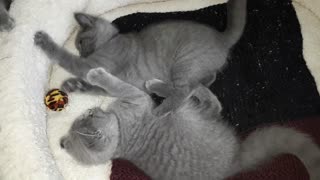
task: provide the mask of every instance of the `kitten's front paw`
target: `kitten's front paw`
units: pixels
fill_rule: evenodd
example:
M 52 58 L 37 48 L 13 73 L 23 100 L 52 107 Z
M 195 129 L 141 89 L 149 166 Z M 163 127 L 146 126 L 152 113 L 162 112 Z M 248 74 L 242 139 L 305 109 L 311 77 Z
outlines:
M 38 31 L 38 33 L 37 31 L 34 37 L 34 41 L 35 45 L 36 45 L 42 48 L 46 48 L 50 46 L 49 45 L 51 41 L 51 40 L 50 36 L 46 33 L 42 31 Z
M 158 79 L 153 79 L 145 82 L 145 86 L 146 90 L 150 93 L 153 93 L 159 96 L 163 97 L 167 98 L 166 97 L 170 96 L 171 92 L 173 91 L 172 86 L 171 86 L 163 81 Z
M 66 92 L 74 92 L 79 91 L 83 92 L 87 91 L 91 89 L 91 85 L 87 83 L 81 79 L 75 78 L 71 78 L 63 82 L 62 86 L 61 87 L 62 90 Z
M 109 76 L 110 74 L 104 70 L 104 69 L 100 67 L 101 68 L 91 69 L 87 74 L 87 79 L 89 83 L 93 85 L 97 85 L 97 82 L 100 80 L 98 79 L 104 78 Z
M 145 86 L 148 91 L 152 92 L 153 90 L 152 91 L 153 87 L 154 87 L 160 84 L 160 85 L 165 83 L 161 80 L 157 79 L 152 79 L 150 80 L 149 80 L 145 82 Z

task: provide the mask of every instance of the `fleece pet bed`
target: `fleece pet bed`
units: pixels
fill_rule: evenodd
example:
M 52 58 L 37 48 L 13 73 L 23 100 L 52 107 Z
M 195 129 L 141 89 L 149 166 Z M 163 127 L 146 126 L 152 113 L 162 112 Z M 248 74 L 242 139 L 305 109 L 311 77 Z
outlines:
M 72 14 L 76 11 L 83 11 L 102 16 L 112 21 L 118 18 L 115 22 L 123 32 L 138 30 L 150 23 L 165 19 L 190 19 L 200 21 L 222 30 L 225 24 L 225 5 L 210 6 L 226 2 L 223 0 L 182 1 L 178 0 L 159 1 L 143 0 L 112 0 L 108 1 L 98 0 L 54 0 L 36 0 L 30 1 L 15 0 L 10 13 L 16 20 L 16 28 L 9 33 L 1 33 L 0 64 L 1 105 L 0 110 L 1 115 L 0 124 L 0 179 L 108 179 L 111 172 L 111 164 L 89 167 L 83 166 L 74 161 L 68 154 L 59 147 L 59 140 L 67 131 L 75 118 L 81 114 L 87 109 L 94 106 L 106 106 L 113 100 L 106 97 L 94 97 L 82 94 L 70 94 L 70 103 L 67 109 L 60 113 L 47 112 L 43 102 L 43 96 L 48 89 L 59 87 L 62 81 L 71 76 L 58 66 L 51 67 L 46 56 L 33 45 L 33 35 L 38 30 L 43 30 L 49 33 L 58 44 L 63 44 L 76 54 L 73 44 L 74 36 L 77 27 Z M 319 99 L 316 81 L 320 90 L 319 54 L 320 40 L 319 28 L 320 4 L 317 0 L 295 0 L 292 7 L 291 1 L 262 0 L 258 1 L 249 0 L 249 11 L 248 26 L 244 36 L 236 47 L 230 59 L 229 65 L 212 88 L 224 105 L 226 119 L 243 131 L 269 120 L 276 121 L 319 113 Z M 276 27 L 275 22 L 282 25 Z M 133 14 L 137 12 L 147 12 L 145 13 Z M 268 15 L 263 18 L 258 17 Z

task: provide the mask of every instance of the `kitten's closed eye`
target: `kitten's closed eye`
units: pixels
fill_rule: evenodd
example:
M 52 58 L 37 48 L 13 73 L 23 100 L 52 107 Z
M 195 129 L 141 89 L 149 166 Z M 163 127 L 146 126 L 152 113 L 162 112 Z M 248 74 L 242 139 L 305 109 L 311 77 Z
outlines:
M 85 39 L 79 39 L 76 45 L 77 48 L 79 52 L 82 57 L 87 57 L 93 53 L 95 49 L 94 43 L 95 42 L 87 38 Z
M 80 135 L 79 137 L 81 141 L 82 141 L 85 146 L 91 150 L 96 151 L 102 151 L 104 149 L 105 145 L 106 142 L 108 138 L 104 136 L 101 130 L 97 130 L 91 134 L 86 134 L 78 132 L 76 132 Z

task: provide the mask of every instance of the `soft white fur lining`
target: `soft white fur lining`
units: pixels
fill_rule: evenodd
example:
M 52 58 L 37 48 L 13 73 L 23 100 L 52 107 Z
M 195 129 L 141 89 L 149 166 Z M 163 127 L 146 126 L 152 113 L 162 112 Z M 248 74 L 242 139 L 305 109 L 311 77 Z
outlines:
M 39 0 L 15 0 L 10 14 L 16 19 L 16 28 L 9 33 L 0 33 L 0 94 L 1 98 L 0 115 L 0 179 L 7 180 L 44 180 L 48 179 L 101 180 L 108 179 L 111 172 L 111 165 L 109 164 L 93 167 L 86 167 L 77 163 L 64 151 L 59 148 L 59 139 L 67 132 L 73 120 L 87 109 L 94 106 L 107 106 L 113 99 L 102 97 L 94 97 L 82 94 L 70 94 L 70 102 L 65 111 L 58 113 L 48 112 L 43 104 L 43 97 L 48 89 L 59 87 L 62 81 L 71 76 L 56 65 L 52 68 L 49 88 L 47 84 L 49 77 L 50 64 L 46 56 L 33 45 L 33 36 L 36 31 L 43 30 L 49 33 L 57 43 L 62 44 L 66 41 L 66 47 L 76 53 L 73 44 L 74 36 L 68 37 L 75 29 L 76 25 L 72 13 L 78 11 L 85 11 L 93 14 L 102 15 L 107 19 L 112 20 L 118 17 L 136 12 L 160 12 L 193 10 L 219 3 L 225 2 L 227 0 L 203 0 L 199 1 L 189 0 L 171 0 L 165 1 L 155 0 Z M 304 41 L 304 54 L 307 64 L 315 78 L 320 90 L 320 62 L 318 58 L 320 54 L 320 19 L 320 2 L 316 0 L 296 0 L 294 4 L 301 24 Z

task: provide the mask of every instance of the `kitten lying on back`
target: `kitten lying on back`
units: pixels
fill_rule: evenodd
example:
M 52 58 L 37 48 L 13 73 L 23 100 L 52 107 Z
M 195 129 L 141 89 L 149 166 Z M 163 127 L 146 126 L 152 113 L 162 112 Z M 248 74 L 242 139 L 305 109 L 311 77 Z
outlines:
M 12 29 L 14 24 L 14 20 L 10 17 L 8 11 L 10 6 L 12 2 L 12 0 L 0 0 L 0 31 L 7 31 Z
M 129 160 L 143 170 L 155 180 L 221 180 L 238 172 L 254 168 L 265 160 L 281 153 L 292 153 L 298 156 L 306 166 L 310 174 L 311 180 L 320 180 L 320 150 L 309 137 L 290 128 L 278 127 L 271 127 L 258 130 L 247 137 L 244 142 L 240 142 L 233 129 L 224 123 L 220 116 L 221 106 L 217 98 L 211 93 L 209 89 L 201 85 L 197 86 L 189 93 L 176 110 L 160 118 L 152 115 L 153 103 L 148 94 L 108 73 L 101 68 L 90 70 L 87 76 L 88 82 L 104 89 L 118 99 L 105 110 L 98 108 L 90 110 L 74 122 L 68 134 L 61 141 L 61 145 L 74 157 L 81 162 L 93 165 L 106 162 L 114 158 L 121 158 Z
M 147 86 L 149 90 L 157 92 L 161 96 L 168 97 L 160 106 L 156 108 L 155 114 L 161 115 L 173 109 L 175 109 L 181 99 L 189 93 L 191 89 L 201 83 L 208 87 L 215 79 L 216 73 L 222 69 L 226 62 L 229 51 L 242 35 L 246 22 L 246 5 L 247 0 L 229 0 L 228 5 L 228 22 L 227 29 L 222 33 L 202 24 L 189 21 L 171 21 L 155 24 L 150 26 L 138 33 L 119 34 L 118 29 L 110 23 L 103 19 L 84 14 L 79 13 L 74 16 L 83 29 L 78 34 L 76 45 L 82 57 L 74 56 L 61 47 L 54 43 L 50 37 L 44 32 L 38 32 L 35 37 L 35 43 L 54 61 L 79 78 L 77 79 L 71 79 L 64 83 L 62 89 L 69 91 L 81 90 L 82 91 L 97 89 L 85 82 L 85 75 L 91 68 L 102 67 L 122 80 L 134 85 L 139 88 L 145 90 L 144 82 L 150 79 L 161 79 L 164 83 L 157 83 L 157 80 L 148 82 Z

